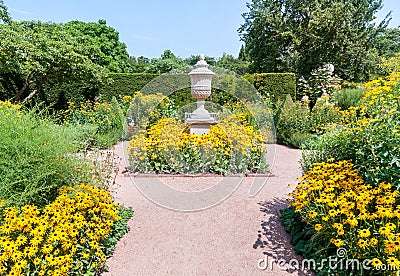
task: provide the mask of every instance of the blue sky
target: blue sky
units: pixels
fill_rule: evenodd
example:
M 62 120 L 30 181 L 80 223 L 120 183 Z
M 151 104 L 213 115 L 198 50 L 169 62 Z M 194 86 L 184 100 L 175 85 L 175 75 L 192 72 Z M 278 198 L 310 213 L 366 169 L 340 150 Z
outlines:
M 11 15 L 14 20 L 36 20 L 58 22 L 67 22 L 72 20 L 91 21 L 98 21 L 98 19 L 105 19 L 109 25 L 115 28 L 120 34 L 120 40 L 126 44 L 130 55 L 134 56 L 159 57 L 164 49 L 169 49 L 178 56 L 185 58 L 191 55 L 203 53 L 209 56 L 219 57 L 224 53 L 232 54 L 237 57 L 241 44 L 237 30 L 243 22 L 241 14 L 247 11 L 246 0 L 206 0 L 198 1 L 176 0 L 116 0 L 112 1 L 94 0 L 5 0 L 7 6 Z M 383 0 L 384 7 L 378 14 L 378 18 L 382 18 L 392 9 L 392 17 L 391 26 L 400 26 L 400 0 Z

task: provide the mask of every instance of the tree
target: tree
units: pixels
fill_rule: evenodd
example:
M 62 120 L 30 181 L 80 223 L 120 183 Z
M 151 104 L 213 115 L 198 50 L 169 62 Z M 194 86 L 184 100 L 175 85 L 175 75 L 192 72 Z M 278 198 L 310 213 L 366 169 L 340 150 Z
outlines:
M 181 58 L 177 57 L 173 54 L 171 50 L 165 50 L 161 56 L 160 58 L 153 58 L 151 61 L 150 65 L 146 68 L 146 72 L 149 73 L 158 73 L 160 74 L 168 72 L 174 69 L 183 68 L 186 64 Z
M 342 77 L 349 80 L 366 80 L 374 73 L 378 59 L 378 52 L 374 45 L 379 34 L 385 30 L 390 19 L 390 13 L 378 26 L 374 22 L 376 12 L 382 8 L 382 0 L 254 0 L 246 5 L 250 11 L 242 15 L 246 21 L 238 30 L 242 40 L 245 42 L 248 53 L 252 62 L 251 70 L 255 72 L 278 72 L 291 71 L 301 75 L 309 75 L 312 70 L 327 63 L 335 64 L 336 72 Z
M 14 92 L 14 100 L 17 102 L 25 102 L 31 99 L 36 95 L 43 92 L 47 86 L 56 83 L 77 81 L 81 81 L 95 86 L 100 84 L 105 78 L 105 70 L 99 65 L 95 63 L 85 54 L 91 52 L 97 52 L 96 46 L 89 46 L 81 43 L 59 24 L 36 22 L 12 22 L 7 25 L 0 24 L 0 34 L 1 38 L 0 55 L 0 76 L 9 75 L 20 76 L 23 80 Z
M 390 28 L 386 29 L 383 33 L 378 36 L 376 46 L 379 56 L 387 58 L 389 57 L 393 57 L 395 54 L 400 52 L 400 27 L 395 27 L 397 28 Z
M 247 73 L 248 73 L 249 62 L 238 59 L 231 55 L 224 53 L 222 57 L 218 59 L 217 63 L 216 61 L 216 66 L 224 68 L 234 72 L 238 74 L 239 75 L 243 75 Z
M 200 55 L 191 55 L 190 57 L 185 59 L 185 63 L 189 65 L 189 66 L 193 66 L 199 61 L 200 57 Z M 205 60 L 208 64 L 212 66 L 216 65 L 216 59 L 213 57 L 205 56 Z
M 2 0 L 0 0 L 0 22 L 7 24 L 11 22 L 11 18 L 8 12 L 8 10 L 6 6 L 4 5 L 4 1 Z
M 120 73 L 123 72 L 132 72 L 133 69 L 129 60 L 129 55 L 126 48 L 126 45 L 119 40 L 119 33 L 114 28 L 107 26 L 106 20 L 100 20 L 97 22 L 90 22 L 72 21 L 65 24 L 63 28 L 78 40 L 86 49 L 97 50 L 94 51 L 83 53 L 91 59 L 95 63 L 105 68 L 110 72 Z

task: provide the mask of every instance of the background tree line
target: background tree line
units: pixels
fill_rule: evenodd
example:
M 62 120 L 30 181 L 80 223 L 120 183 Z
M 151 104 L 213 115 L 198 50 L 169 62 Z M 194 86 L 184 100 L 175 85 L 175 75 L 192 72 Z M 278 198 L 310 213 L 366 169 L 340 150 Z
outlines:
M 252 0 L 247 6 L 249 11 L 243 14 L 245 21 L 238 31 L 246 46 L 244 50 L 246 59 L 251 62 L 250 72 L 294 72 L 299 76 L 307 76 L 314 69 L 328 63 L 335 64 L 336 72 L 344 79 L 354 81 L 365 81 L 380 73 L 378 65 L 382 57 L 389 58 L 400 52 L 400 28 L 388 28 L 388 24 L 391 18 L 390 12 L 381 22 L 376 23 L 376 14 L 383 6 L 383 0 Z
M 225 68 L 242 75 L 249 73 L 280 72 L 294 72 L 299 77 L 308 75 L 312 70 L 329 62 L 335 65 L 335 71 L 342 79 L 354 81 L 364 81 L 379 74 L 385 74 L 391 68 L 400 68 L 400 28 L 388 28 L 390 13 L 381 23 L 375 23 L 376 14 L 382 7 L 382 0 L 253 0 L 247 4 L 249 11 L 243 15 L 245 22 L 239 29 L 239 34 L 245 45 L 240 50 L 238 57 L 226 54 L 219 58 L 206 57 L 207 62 L 212 65 Z M 145 73 L 160 74 L 189 65 L 194 65 L 199 57 L 194 55 L 187 58 L 178 57 L 169 50 L 165 50 L 159 58 L 133 57 L 128 54 L 126 45 L 119 40 L 119 33 L 113 28 L 108 26 L 105 20 L 90 22 L 73 21 L 66 23 L 51 23 L 36 21 L 13 21 L 2 0 L 0 2 L 0 99 L 11 99 L 17 102 L 40 101 L 62 108 L 68 98 L 85 100 L 97 96 L 99 89 L 110 81 L 108 73 Z

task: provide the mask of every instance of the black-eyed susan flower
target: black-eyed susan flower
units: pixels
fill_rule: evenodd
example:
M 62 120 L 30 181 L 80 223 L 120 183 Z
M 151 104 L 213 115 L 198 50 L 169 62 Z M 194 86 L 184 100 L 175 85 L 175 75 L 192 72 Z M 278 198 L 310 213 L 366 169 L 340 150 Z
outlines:
M 382 265 L 383 264 L 381 260 L 377 258 L 373 258 L 371 261 L 371 264 L 374 268 L 379 269 L 380 269 L 380 268 Z
M 366 238 L 370 237 L 371 233 L 369 229 L 362 229 L 358 231 L 358 236 L 362 238 Z
M 319 224 L 316 224 L 314 227 L 314 228 L 316 231 L 320 231 L 324 228 L 323 225 Z
M 364 248 L 368 246 L 368 242 L 367 241 L 363 239 L 359 239 L 357 243 L 360 248 Z

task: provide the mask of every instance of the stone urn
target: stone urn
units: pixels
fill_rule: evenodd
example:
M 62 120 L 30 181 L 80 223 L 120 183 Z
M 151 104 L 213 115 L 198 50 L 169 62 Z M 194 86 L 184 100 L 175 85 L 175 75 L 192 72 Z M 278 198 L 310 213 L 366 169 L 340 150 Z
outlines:
M 204 107 L 205 103 L 205 99 L 211 95 L 212 81 L 213 76 L 214 77 L 215 73 L 208 68 L 209 66 L 205 60 L 204 55 L 200 55 L 200 60 L 195 64 L 195 69 L 188 74 L 191 82 L 191 96 L 197 100 L 197 109 L 191 113 L 186 113 L 186 122 L 190 127 L 190 132 L 200 135 L 204 133 L 209 133 L 210 125 L 218 123 L 215 120 L 214 114 L 210 114 Z

